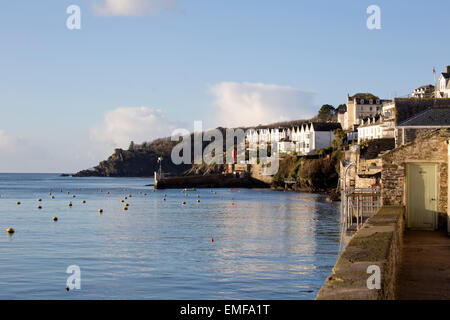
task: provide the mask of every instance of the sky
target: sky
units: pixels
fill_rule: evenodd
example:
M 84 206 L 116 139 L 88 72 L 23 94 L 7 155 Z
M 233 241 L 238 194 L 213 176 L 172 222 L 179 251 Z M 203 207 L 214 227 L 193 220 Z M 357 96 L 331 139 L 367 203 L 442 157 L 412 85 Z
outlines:
M 220 126 L 256 125 L 285 120 L 305 119 L 316 114 L 322 104 L 345 104 L 347 94 L 370 92 L 382 98 L 408 95 L 416 87 L 433 82 L 433 65 L 439 74 L 449 62 L 448 22 L 449 1 L 322 0 L 257 0 L 81 0 L 35 1 L 15 0 L 1 3 L 0 9 L 0 172 L 73 172 L 92 167 L 108 157 L 116 147 L 127 148 L 131 139 L 138 143 L 169 135 L 176 128 L 192 129 L 194 120 L 201 120 L 205 129 Z M 381 11 L 381 29 L 369 30 L 366 22 L 370 15 L 366 10 L 371 5 L 378 5 Z M 66 22 L 71 15 L 66 12 L 70 5 L 77 5 L 81 11 L 81 29 L 68 30 Z

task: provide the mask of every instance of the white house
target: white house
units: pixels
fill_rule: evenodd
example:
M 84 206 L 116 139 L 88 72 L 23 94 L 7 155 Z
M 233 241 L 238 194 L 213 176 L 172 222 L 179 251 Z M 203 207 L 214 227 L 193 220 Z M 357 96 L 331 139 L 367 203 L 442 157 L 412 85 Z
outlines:
M 381 138 L 381 119 L 378 117 L 372 117 L 362 121 L 364 122 L 359 126 L 357 130 L 358 132 L 358 144 L 362 141 L 372 140 Z
M 446 72 L 441 74 L 438 81 L 436 91 L 436 97 L 439 98 L 450 98 L 450 66 L 446 66 Z
M 271 140 L 271 130 L 269 128 L 266 128 L 262 129 L 258 129 L 259 131 L 259 142 L 260 144 L 264 144 L 270 142 Z
M 335 138 L 334 134 L 334 130 L 341 129 L 341 125 L 338 123 L 322 123 L 319 122 L 315 123 L 306 123 L 292 129 L 293 135 L 292 143 L 295 143 L 295 149 L 296 153 L 300 155 L 304 155 L 309 154 L 315 150 L 329 147 Z

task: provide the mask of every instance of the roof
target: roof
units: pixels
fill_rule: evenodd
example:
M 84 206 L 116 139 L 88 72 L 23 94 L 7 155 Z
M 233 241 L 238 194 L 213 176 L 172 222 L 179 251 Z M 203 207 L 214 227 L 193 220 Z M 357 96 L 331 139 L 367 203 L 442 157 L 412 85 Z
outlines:
M 397 125 L 402 127 L 409 126 L 429 126 L 431 127 L 436 126 L 440 127 L 442 126 L 446 126 L 450 127 L 450 108 L 442 108 L 436 107 L 438 108 L 430 108 L 414 116 Z
M 416 89 L 414 90 L 425 89 L 430 88 L 434 88 L 434 85 L 428 84 L 429 85 L 424 85 L 419 87 Z
M 363 119 L 363 122 L 358 128 L 368 127 L 381 124 L 383 121 L 380 115 L 378 115 L 374 117 L 371 117 Z M 372 121 L 371 122 L 372 123 L 368 123 L 368 120 Z M 374 123 L 373 121 L 374 119 L 375 121 Z
M 394 99 L 396 111 L 396 118 L 395 122 L 397 125 L 404 122 L 409 119 L 431 108 L 439 108 L 443 109 L 450 108 L 450 99 L 435 99 L 431 98 L 427 99 L 407 98 L 398 98 Z
M 359 100 L 362 99 L 370 100 L 371 99 L 375 100 L 380 99 L 380 98 L 370 93 L 358 93 L 354 95 L 349 97 L 350 100 L 357 99 Z
M 447 79 L 450 78 L 450 73 L 442 73 L 442 76 Z
M 313 126 L 315 132 L 316 131 L 333 131 L 337 129 L 342 129 L 341 124 L 336 122 L 314 122 L 310 124 Z
M 374 159 L 378 158 L 379 155 L 389 150 L 391 150 L 395 148 L 395 138 L 383 138 L 381 139 L 377 139 L 368 141 L 367 144 L 367 148 L 363 151 L 361 151 L 361 158 L 366 159 L 364 160 Z

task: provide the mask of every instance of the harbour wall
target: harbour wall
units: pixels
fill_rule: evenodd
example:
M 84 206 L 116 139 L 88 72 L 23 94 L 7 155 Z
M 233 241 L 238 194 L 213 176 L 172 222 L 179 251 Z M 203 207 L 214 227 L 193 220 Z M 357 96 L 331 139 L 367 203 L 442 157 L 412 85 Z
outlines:
M 271 186 L 264 182 L 251 177 L 236 177 L 233 175 L 225 175 L 219 174 L 217 175 L 193 176 L 171 177 L 159 180 L 157 180 L 155 174 L 155 182 L 154 189 L 172 189 L 195 188 L 268 188 Z
M 332 273 L 328 278 L 316 297 L 317 300 L 388 300 L 395 299 L 396 279 L 400 256 L 400 252 L 403 240 L 405 207 L 401 206 L 384 206 L 372 217 L 363 226 L 351 239 L 340 256 L 334 268 Z M 380 268 L 381 282 L 381 289 L 368 289 L 367 282 L 372 273 L 368 273 L 368 266 L 377 266 Z

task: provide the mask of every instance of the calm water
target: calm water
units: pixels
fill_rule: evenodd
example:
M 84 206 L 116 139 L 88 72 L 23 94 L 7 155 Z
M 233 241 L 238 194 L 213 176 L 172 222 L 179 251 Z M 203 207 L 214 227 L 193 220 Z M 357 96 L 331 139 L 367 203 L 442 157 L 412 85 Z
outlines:
M 51 174 L 0 174 L 0 299 L 313 299 L 336 263 L 339 244 L 339 214 L 337 205 L 328 203 L 319 195 L 277 192 L 265 190 L 240 190 L 216 189 L 214 195 L 208 188 L 190 192 L 188 198 L 179 190 L 152 191 L 152 187 L 144 187 L 153 180 L 133 178 L 69 178 Z M 81 290 L 66 291 L 67 269 L 71 264 L 81 267 Z M 123 211 L 121 200 L 127 194 L 133 194 L 127 201 L 130 205 L 129 211 Z M 17 232 L 10 237 L 6 232 L 10 226 Z M 103 215 L 98 214 L 98 208 L 103 208 Z M 70 200 L 74 204 L 71 209 L 67 205 Z M 58 222 L 51 222 L 54 216 L 59 218 Z M 50 199 L 50 189 L 56 199 Z M 161 201 L 166 192 L 167 202 Z M 196 203 L 198 193 L 202 202 Z M 39 204 L 36 198 L 43 198 Z M 35 208 L 40 204 L 43 210 Z

